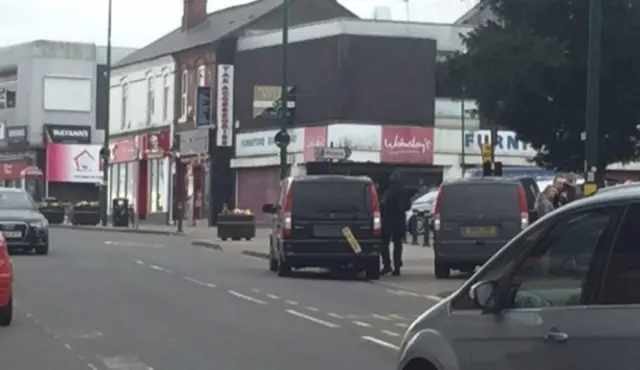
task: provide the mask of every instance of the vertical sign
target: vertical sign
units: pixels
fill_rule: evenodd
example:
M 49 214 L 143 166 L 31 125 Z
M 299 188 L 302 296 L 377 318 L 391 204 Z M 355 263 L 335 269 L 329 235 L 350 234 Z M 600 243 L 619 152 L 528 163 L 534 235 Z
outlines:
M 197 86 L 196 107 L 196 127 L 202 127 L 211 125 L 211 88 L 204 86 Z
M 216 146 L 231 147 L 233 140 L 233 102 L 234 66 L 227 64 L 219 64 L 217 72 L 217 125 Z

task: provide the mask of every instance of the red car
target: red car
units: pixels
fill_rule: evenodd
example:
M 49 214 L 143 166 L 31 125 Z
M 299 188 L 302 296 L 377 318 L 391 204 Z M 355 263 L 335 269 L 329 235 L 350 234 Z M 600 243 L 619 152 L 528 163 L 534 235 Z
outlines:
M 12 289 L 13 277 L 13 269 L 11 260 L 8 252 L 6 240 L 5 240 L 0 233 L 0 326 L 8 326 L 12 323 L 13 313 Z

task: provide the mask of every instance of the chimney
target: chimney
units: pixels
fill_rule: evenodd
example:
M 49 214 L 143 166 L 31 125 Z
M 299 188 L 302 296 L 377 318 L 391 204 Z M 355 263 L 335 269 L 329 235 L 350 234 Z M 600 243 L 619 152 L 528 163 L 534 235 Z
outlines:
M 199 25 L 204 22 L 207 18 L 207 0 L 183 0 L 184 4 L 183 6 L 182 29 L 183 31 L 187 31 Z

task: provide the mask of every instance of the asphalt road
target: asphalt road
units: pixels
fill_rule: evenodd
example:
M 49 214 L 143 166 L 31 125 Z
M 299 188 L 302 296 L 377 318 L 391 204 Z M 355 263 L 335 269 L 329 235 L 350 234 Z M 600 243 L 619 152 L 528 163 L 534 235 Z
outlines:
M 13 327 L 0 328 L 0 368 L 7 370 L 109 369 L 124 370 L 298 369 L 361 368 L 373 370 L 394 368 L 398 345 L 407 326 L 414 318 L 435 302 L 421 295 L 366 282 L 336 279 L 322 274 L 301 274 L 295 278 L 279 278 L 268 271 L 266 261 L 241 255 L 239 251 L 214 251 L 191 246 L 186 238 L 176 237 L 80 231 L 57 229 L 52 231 L 51 255 L 47 256 L 13 255 L 16 272 L 15 292 L 16 315 Z

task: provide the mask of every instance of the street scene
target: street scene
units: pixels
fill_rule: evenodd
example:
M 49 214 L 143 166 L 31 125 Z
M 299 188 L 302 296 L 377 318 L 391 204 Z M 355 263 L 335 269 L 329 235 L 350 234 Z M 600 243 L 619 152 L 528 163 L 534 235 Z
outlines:
M 191 245 L 192 239 L 187 237 L 60 229 L 51 229 L 51 254 L 46 257 L 19 254 L 12 256 L 16 271 L 15 284 L 15 320 L 12 326 L 2 329 L 0 352 L 4 369 L 146 369 L 295 368 L 325 369 L 334 366 L 379 369 L 393 368 L 402 336 L 412 320 L 437 301 L 437 293 L 455 287 L 460 282 L 442 283 L 430 282 L 422 276 L 427 288 L 418 291 L 396 286 L 341 279 L 322 273 L 302 273 L 293 278 L 282 280 L 268 271 L 266 260 L 245 255 L 252 251 L 265 252 L 264 239 L 254 243 L 224 244 L 222 251 Z

